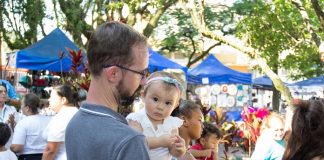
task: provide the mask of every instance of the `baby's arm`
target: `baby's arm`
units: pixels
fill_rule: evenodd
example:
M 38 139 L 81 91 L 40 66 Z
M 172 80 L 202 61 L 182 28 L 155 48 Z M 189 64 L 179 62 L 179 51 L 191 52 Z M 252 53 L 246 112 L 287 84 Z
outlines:
M 159 137 L 146 137 L 147 142 L 148 140 L 149 149 L 153 149 L 161 147 L 170 148 L 176 139 L 169 134 L 164 134 L 166 135 L 163 135 Z
M 173 140 L 175 137 L 175 141 L 173 141 L 173 143 L 171 147 L 169 147 L 170 154 L 175 157 L 179 157 L 185 154 L 186 150 L 185 143 L 184 139 L 179 136 L 178 133 L 178 129 L 173 129 L 171 132 L 172 136 L 173 134 Z
M 129 119 L 128 121 L 128 125 L 135 130 L 141 133 L 143 133 L 143 129 L 140 123 L 136 121 Z

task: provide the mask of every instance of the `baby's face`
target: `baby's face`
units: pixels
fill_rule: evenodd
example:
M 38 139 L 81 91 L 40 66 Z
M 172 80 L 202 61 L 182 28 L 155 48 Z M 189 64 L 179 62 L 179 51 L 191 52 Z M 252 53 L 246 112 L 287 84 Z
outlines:
M 210 136 L 204 137 L 204 142 L 202 144 L 204 149 L 213 149 L 217 148 L 219 140 L 217 137 L 217 135 L 213 134 L 208 135 Z
M 270 121 L 270 127 L 269 129 L 271 133 L 274 137 L 275 140 L 282 140 L 284 136 L 284 124 L 280 119 L 276 118 L 272 118 Z

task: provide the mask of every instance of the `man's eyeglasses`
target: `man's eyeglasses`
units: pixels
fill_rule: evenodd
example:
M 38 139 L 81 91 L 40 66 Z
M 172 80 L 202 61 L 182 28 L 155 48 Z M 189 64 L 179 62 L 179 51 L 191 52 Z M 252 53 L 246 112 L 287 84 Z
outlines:
M 123 66 L 117 65 L 106 65 L 108 66 L 104 66 L 104 68 L 111 67 L 111 66 L 115 66 L 125 70 L 130 71 L 137 74 L 141 75 L 141 79 L 143 79 L 147 76 L 148 72 L 148 69 L 147 68 L 141 71 L 137 71 L 127 68 Z

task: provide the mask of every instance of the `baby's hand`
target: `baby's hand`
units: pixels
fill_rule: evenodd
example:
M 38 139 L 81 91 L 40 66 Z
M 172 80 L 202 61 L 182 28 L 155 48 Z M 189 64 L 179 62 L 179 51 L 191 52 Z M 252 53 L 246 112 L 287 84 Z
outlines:
M 164 146 L 168 148 L 171 148 L 173 144 L 174 144 L 177 139 L 176 137 L 171 135 L 172 134 L 165 134 L 159 137 L 159 141 L 161 142 L 162 146 Z
M 178 135 L 175 135 L 173 136 L 175 140 L 170 149 L 172 155 L 176 157 L 179 157 L 185 154 L 186 150 L 185 143 L 184 139 L 182 138 Z
M 129 126 L 137 131 L 142 133 L 143 131 L 143 129 L 141 125 L 140 126 L 140 122 L 139 124 L 138 122 L 133 120 L 129 120 L 128 122 Z

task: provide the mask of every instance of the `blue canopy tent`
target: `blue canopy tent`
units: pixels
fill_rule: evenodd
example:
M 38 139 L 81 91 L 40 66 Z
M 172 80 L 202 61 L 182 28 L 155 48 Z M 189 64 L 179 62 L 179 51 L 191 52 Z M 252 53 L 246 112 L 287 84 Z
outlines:
M 318 77 L 312 78 L 305 80 L 294 83 L 287 85 L 290 87 L 311 87 L 315 86 L 319 87 L 322 86 L 323 88 L 324 84 L 324 76 L 320 76 Z
M 253 87 L 257 89 L 271 90 L 273 89 L 272 86 L 273 86 L 272 81 L 268 76 L 261 76 L 263 77 L 259 77 L 252 80 Z
M 148 68 L 151 73 L 155 71 L 159 71 L 165 69 L 180 69 L 184 71 L 186 73 L 187 71 L 187 67 L 182 66 L 172 61 L 156 52 L 151 49 L 149 49 L 149 66 Z
M 62 60 L 62 71 L 67 72 L 71 69 L 71 58 L 69 53 L 66 49 L 66 47 L 76 51 L 80 50 L 58 27 L 49 34 L 45 37 L 34 44 L 24 49 L 17 52 L 16 61 L 16 68 L 24 68 L 32 70 L 45 70 L 54 71 L 58 72 L 61 71 L 61 65 L 59 53 L 62 51 L 64 54 Z M 83 60 L 87 59 L 83 52 Z
M 191 84 L 222 84 L 226 83 L 230 84 L 251 84 L 252 82 L 252 75 L 249 73 L 245 73 L 237 71 L 236 71 L 225 66 L 215 57 L 213 55 L 209 55 L 203 62 L 188 72 L 188 83 Z

